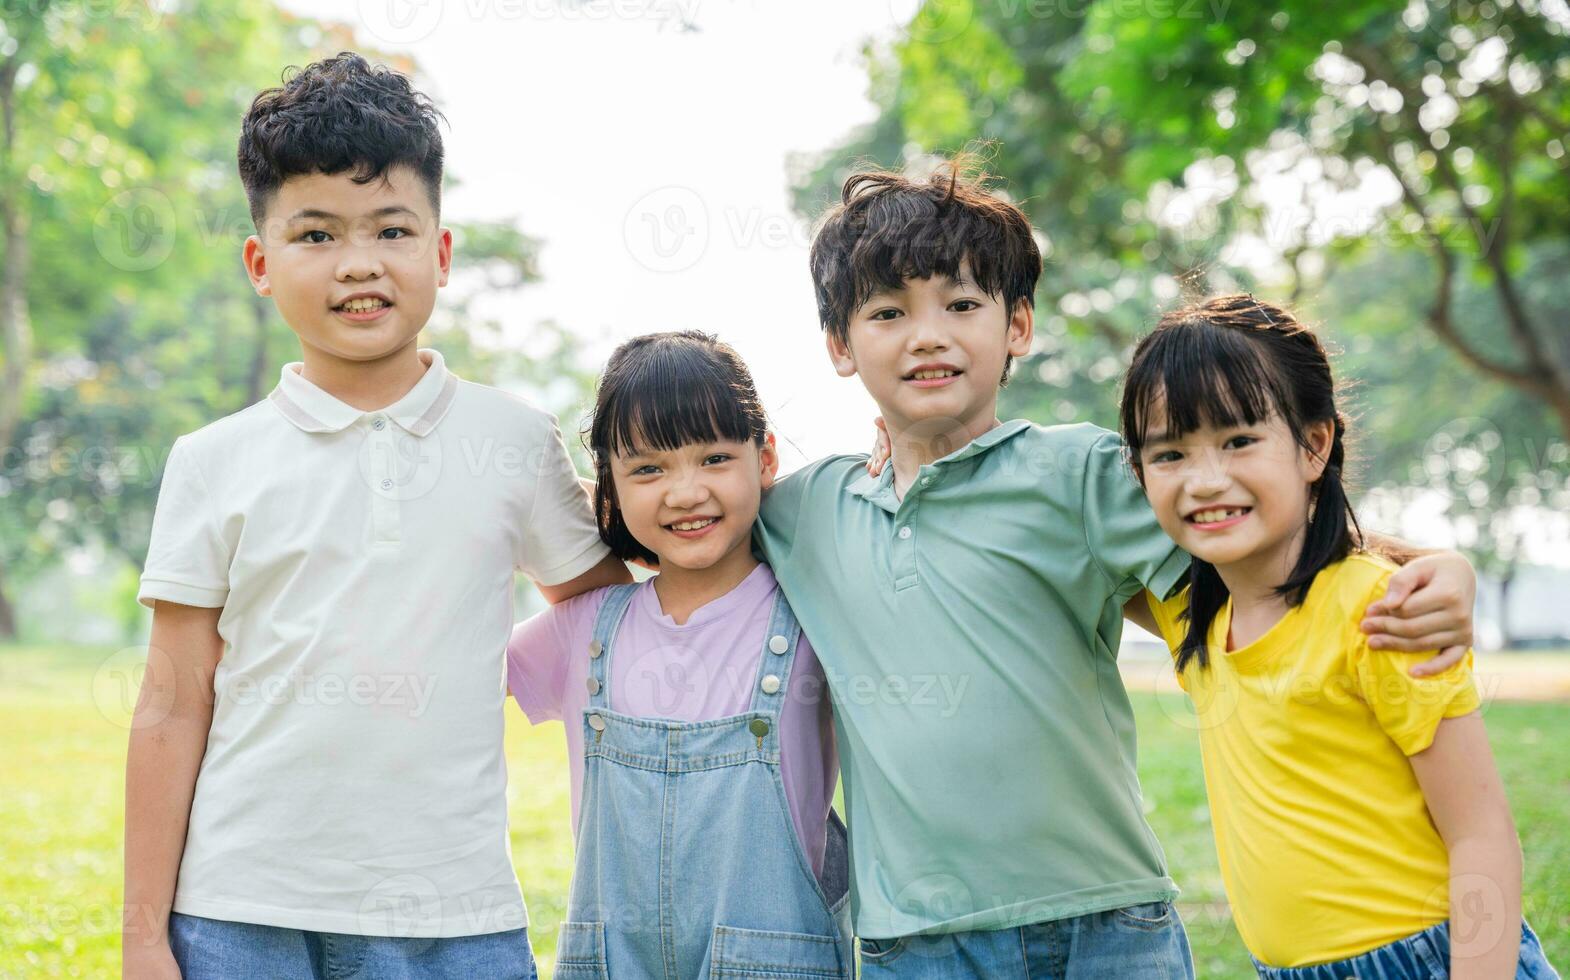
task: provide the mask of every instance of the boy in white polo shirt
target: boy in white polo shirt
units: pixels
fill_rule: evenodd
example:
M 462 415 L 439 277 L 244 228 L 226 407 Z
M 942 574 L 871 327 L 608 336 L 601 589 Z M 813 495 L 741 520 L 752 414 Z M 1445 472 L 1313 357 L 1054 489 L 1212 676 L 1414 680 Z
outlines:
M 452 234 L 438 225 L 442 154 L 436 109 L 400 75 L 348 53 L 314 64 L 257 97 L 243 123 L 238 160 L 258 234 L 246 240 L 243 259 L 257 292 L 272 297 L 303 349 L 267 399 L 177 440 L 167 464 L 139 599 L 155 609 L 147 672 L 133 727 L 127 768 L 124 949 L 126 977 L 534 976 L 525 911 L 509 850 L 502 746 L 505 655 L 515 569 L 528 574 L 552 602 L 630 577 L 603 545 L 552 417 L 515 397 L 453 377 L 438 354 L 415 344 L 451 268 Z

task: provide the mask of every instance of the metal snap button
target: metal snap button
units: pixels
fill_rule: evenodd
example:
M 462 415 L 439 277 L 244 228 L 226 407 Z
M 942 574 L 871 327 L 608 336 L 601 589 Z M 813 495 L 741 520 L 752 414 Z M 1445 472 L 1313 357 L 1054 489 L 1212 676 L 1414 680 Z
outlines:
M 752 734 L 760 739 L 766 736 L 770 730 L 770 726 L 768 721 L 761 718 L 756 718 L 749 725 L 749 729 Z
M 588 723 L 591 728 L 597 732 L 602 732 L 606 726 L 604 719 L 599 714 L 591 714 L 588 718 Z
M 603 647 L 600 641 L 594 640 L 589 645 L 589 652 L 592 659 L 597 659 L 603 652 Z
M 788 651 L 789 645 L 787 638 L 782 635 L 774 635 L 769 641 L 768 645 L 771 652 L 778 655 L 783 655 Z
M 770 674 L 763 678 L 760 685 L 763 692 L 771 695 L 776 693 L 780 688 L 780 679 L 777 675 Z
M 598 694 L 601 688 L 599 680 L 591 676 L 587 680 L 586 688 L 591 696 Z

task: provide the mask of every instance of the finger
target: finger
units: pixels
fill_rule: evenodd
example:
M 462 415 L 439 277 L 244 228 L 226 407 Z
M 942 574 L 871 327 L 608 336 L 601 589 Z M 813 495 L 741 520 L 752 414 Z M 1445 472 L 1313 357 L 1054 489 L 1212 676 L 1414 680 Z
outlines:
M 1462 661 L 1467 653 L 1468 647 L 1461 645 L 1454 645 L 1441 650 L 1437 656 L 1412 666 L 1409 670 L 1409 674 L 1414 677 L 1425 677 L 1440 673 Z
M 1369 639 L 1368 644 L 1371 649 L 1388 652 L 1427 653 L 1458 645 L 1467 645 L 1467 636 L 1452 630 L 1444 630 L 1415 637 L 1407 638 L 1383 634 Z
M 1441 611 L 1418 616 L 1385 616 L 1364 620 L 1362 624 L 1365 633 L 1372 637 L 1377 634 L 1385 634 L 1401 638 L 1414 638 L 1454 629 L 1458 626 L 1454 617 L 1445 612 Z
M 1376 604 L 1386 611 L 1391 611 L 1400 608 L 1406 599 L 1421 585 L 1426 583 L 1426 578 L 1419 582 L 1414 580 L 1422 577 L 1416 574 L 1398 572 L 1390 578 L 1385 595 Z
M 886 434 L 887 432 L 887 425 L 882 415 L 874 418 L 874 425 Z

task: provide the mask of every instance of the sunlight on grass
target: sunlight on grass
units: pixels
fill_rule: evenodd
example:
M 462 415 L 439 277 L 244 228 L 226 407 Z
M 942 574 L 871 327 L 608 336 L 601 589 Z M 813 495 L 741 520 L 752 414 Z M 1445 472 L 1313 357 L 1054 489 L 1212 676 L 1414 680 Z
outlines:
M 120 837 L 126 721 L 133 698 L 136 655 L 105 649 L 0 648 L 0 759 L 0 827 L 5 827 L 0 875 L 0 978 L 117 976 L 119 967 Z M 1252 978 L 1253 974 L 1229 918 L 1215 857 L 1191 717 L 1182 697 L 1136 693 L 1141 774 L 1149 817 L 1163 844 L 1174 876 L 1184 891 L 1179 903 L 1193 946 L 1199 978 Z M 1527 853 L 1526 910 L 1555 964 L 1570 964 L 1570 744 L 1563 738 L 1570 712 L 1564 704 L 1493 704 L 1487 710 L 1488 723 Z M 506 727 L 512 855 L 530 907 L 532 938 L 544 978 L 549 976 L 572 867 L 565 743 L 558 724 L 532 728 L 511 708 Z

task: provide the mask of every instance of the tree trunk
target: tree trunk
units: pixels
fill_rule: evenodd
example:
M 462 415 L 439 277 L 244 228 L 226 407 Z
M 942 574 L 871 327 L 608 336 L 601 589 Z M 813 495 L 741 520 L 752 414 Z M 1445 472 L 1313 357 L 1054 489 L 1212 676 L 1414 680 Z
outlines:
M 15 115 L 15 82 L 22 56 L 19 50 L 0 66 L 0 180 L 0 235 L 4 242 L 4 265 L 0 272 L 0 355 L 3 359 L 3 372 L 0 376 L 0 448 L 10 446 L 20 421 L 27 372 L 32 356 L 32 338 L 26 286 L 29 258 L 24 193 L 14 173 Z
M 1501 644 L 1501 649 L 1510 650 L 1514 644 L 1514 637 L 1511 627 L 1509 604 L 1511 589 L 1515 575 L 1514 567 L 1503 573 L 1500 578 L 1499 624 Z
M 16 615 L 15 609 L 5 591 L 4 569 L 0 566 L 0 642 L 13 642 L 19 638 L 19 626 Z

